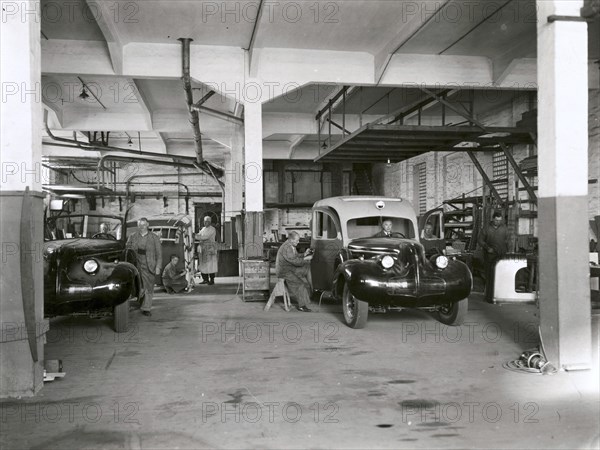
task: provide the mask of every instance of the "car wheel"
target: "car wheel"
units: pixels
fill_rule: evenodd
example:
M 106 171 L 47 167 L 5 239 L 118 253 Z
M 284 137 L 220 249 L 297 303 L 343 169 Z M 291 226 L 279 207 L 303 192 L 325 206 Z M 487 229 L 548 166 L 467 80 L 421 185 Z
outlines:
M 355 329 L 364 328 L 367 322 L 368 314 L 369 310 L 368 303 L 360 300 L 353 296 L 347 284 L 344 283 L 342 304 L 344 317 L 347 325 L 350 327 Z
M 444 324 L 454 326 L 458 326 L 463 323 L 467 313 L 468 309 L 468 298 L 463 299 L 463 300 L 450 304 L 442 306 L 437 312 L 437 320 Z
M 114 307 L 113 312 L 114 324 L 114 328 L 115 332 L 120 333 L 126 332 L 128 328 L 129 316 L 129 300 L 126 301 Z

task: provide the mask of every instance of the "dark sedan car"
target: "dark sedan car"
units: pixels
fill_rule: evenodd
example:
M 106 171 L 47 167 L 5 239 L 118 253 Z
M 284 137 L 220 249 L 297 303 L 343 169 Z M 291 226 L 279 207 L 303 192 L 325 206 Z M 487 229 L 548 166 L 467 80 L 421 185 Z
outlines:
M 438 253 L 427 258 L 423 245 L 419 242 L 416 215 L 410 203 L 398 198 L 384 198 L 372 196 L 350 196 L 324 199 L 316 202 L 313 208 L 311 246 L 315 252 L 311 265 L 313 287 L 318 290 L 331 291 L 334 297 L 342 300 L 345 321 L 351 328 L 363 328 L 366 324 L 369 310 L 383 311 L 407 308 L 415 308 L 434 312 L 438 320 L 448 325 L 459 325 L 464 320 L 468 307 L 468 299 L 472 286 L 472 274 L 464 263 Z M 391 220 L 393 233 L 390 237 L 375 237 L 381 230 L 383 220 Z
M 119 216 L 89 215 L 69 215 L 49 217 L 46 221 L 44 252 L 44 308 L 46 317 L 79 313 L 86 314 L 98 314 L 104 312 L 112 312 L 114 317 L 114 330 L 119 333 L 127 331 L 129 316 L 129 304 L 128 300 L 139 296 L 141 286 L 139 274 L 135 264 L 135 254 L 126 248 L 126 240 L 124 222 Z

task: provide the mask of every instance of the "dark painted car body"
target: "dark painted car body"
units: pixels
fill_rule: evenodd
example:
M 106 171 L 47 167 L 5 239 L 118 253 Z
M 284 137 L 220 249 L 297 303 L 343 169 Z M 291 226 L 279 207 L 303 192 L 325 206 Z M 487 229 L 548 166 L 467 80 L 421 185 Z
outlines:
M 419 308 L 440 313 L 439 320 L 449 324 L 458 324 L 466 314 L 468 297 L 472 287 L 472 275 L 469 269 L 463 262 L 437 254 L 426 256 L 425 247 L 420 243 L 416 215 L 410 203 L 401 199 L 370 196 L 352 196 L 348 197 L 335 197 L 318 201 L 313 207 L 311 247 L 315 250 L 310 269 L 315 290 L 330 291 L 335 298 L 342 300 L 347 323 L 356 329 L 364 326 L 369 309 L 382 310 L 408 308 Z M 374 237 L 381 229 L 383 218 L 390 219 L 393 223 L 394 237 Z M 388 264 L 387 268 L 382 264 L 385 257 Z M 362 315 L 362 319 L 357 321 L 358 314 Z
M 448 266 L 443 269 L 438 268 L 425 255 L 424 247 L 416 240 L 396 238 L 363 238 L 353 240 L 340 255 L 332 284 L 333 291 L 341 297 L 344 283 L 348 285 L 353 295 L 359 299 L 368 302 L 370 306 L 383 307 L 406 307 L 415 308 L 446 304 L 462 300 L 470 294 L 472 279 L 470 271 L 463 262 L 452 260 L 448 261 Z M 390 255 L 394 260 L 394 265 L 388 270 L 381 265 L 381 258 L 385 255 Z
M 90 313 L 113 309 L 133 297 L 137 297 L 140 291 L 140 277 L 136 267 L 135 253 L 126 249 L 126 236 L 116 236 L 89 231 L 89 233 L 58 233 L 61 238 L 52 240 L 46 232 L 48 239 L 44 244 L 44 307 L 46 316 L 52 316 L 76 313 Z M 119 216 L 92 215 L 88 214 L 56 218 L 49 218 L 46 222 L 59 220 L 70 221 L 86 217 L 86 232 L 88 220 L 98 224 L 107 217 L 115 223 L 124 223 Z M 92 271 L 85 271 L 84 264 L 94 260 L 98 267 Z

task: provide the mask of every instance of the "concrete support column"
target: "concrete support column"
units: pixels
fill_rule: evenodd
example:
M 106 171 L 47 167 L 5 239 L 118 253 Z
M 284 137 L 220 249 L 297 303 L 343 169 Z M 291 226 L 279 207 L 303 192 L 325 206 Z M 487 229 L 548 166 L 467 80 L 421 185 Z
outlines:
M 243 176 L 244 154 L 243 143 L 244 141 L 243 130 L 240 126 L 231 138 L 231 151 L 225 156 L 225 196 L 223 205 L 225 213 L 225 242 L 229 245 L 237 244 L 232 237 L 234 232 L 232 222 L 232 218 L 241 215 L 243 208 Z
M 1 173 L 0 196 L 0 257 L 1 261 L 0 282 L 0 397 L 32 396 L 43 386 L 44 335 L 48 324 L 43 318 L 43 209 L 41 145 L 42 106 L 41 101 L 41 65 L 39 1 L 18 3 L 3 3 L 1 35 L 1 52 L 4 63 L 0 68 L 2 90 L 0 144 Z
M 588 103 L 587 26 L 586 22 L 562 21 L 547 22 L 550 15 L 579 16 L 583 0 L 537 0 L 538 71 L 539 227 L 540 313 L 541 335 L 546 353 L 550 362 L 565 370 L 585 369 L 591 366 L 591 326 L 588 248 L 587 182 L 588 176 Z
M 244 232 L 245 257 L 261 257 L 263 242 L 263 176 L 262 121 L 262 104 L 258 102 L 247 102 L 244 108 L 244 174 L 245 208 L 246 214 Z

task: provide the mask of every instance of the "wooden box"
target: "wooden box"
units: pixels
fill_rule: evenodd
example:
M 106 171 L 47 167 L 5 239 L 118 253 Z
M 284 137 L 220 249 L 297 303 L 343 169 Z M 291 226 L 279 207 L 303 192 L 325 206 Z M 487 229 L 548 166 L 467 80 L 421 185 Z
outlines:
M 243 278 L 243 292 L 242 301 L 264 301 L 268 295 L 270 288 L 270 274 L 269 261 L 261 260 L 242 260 Z

